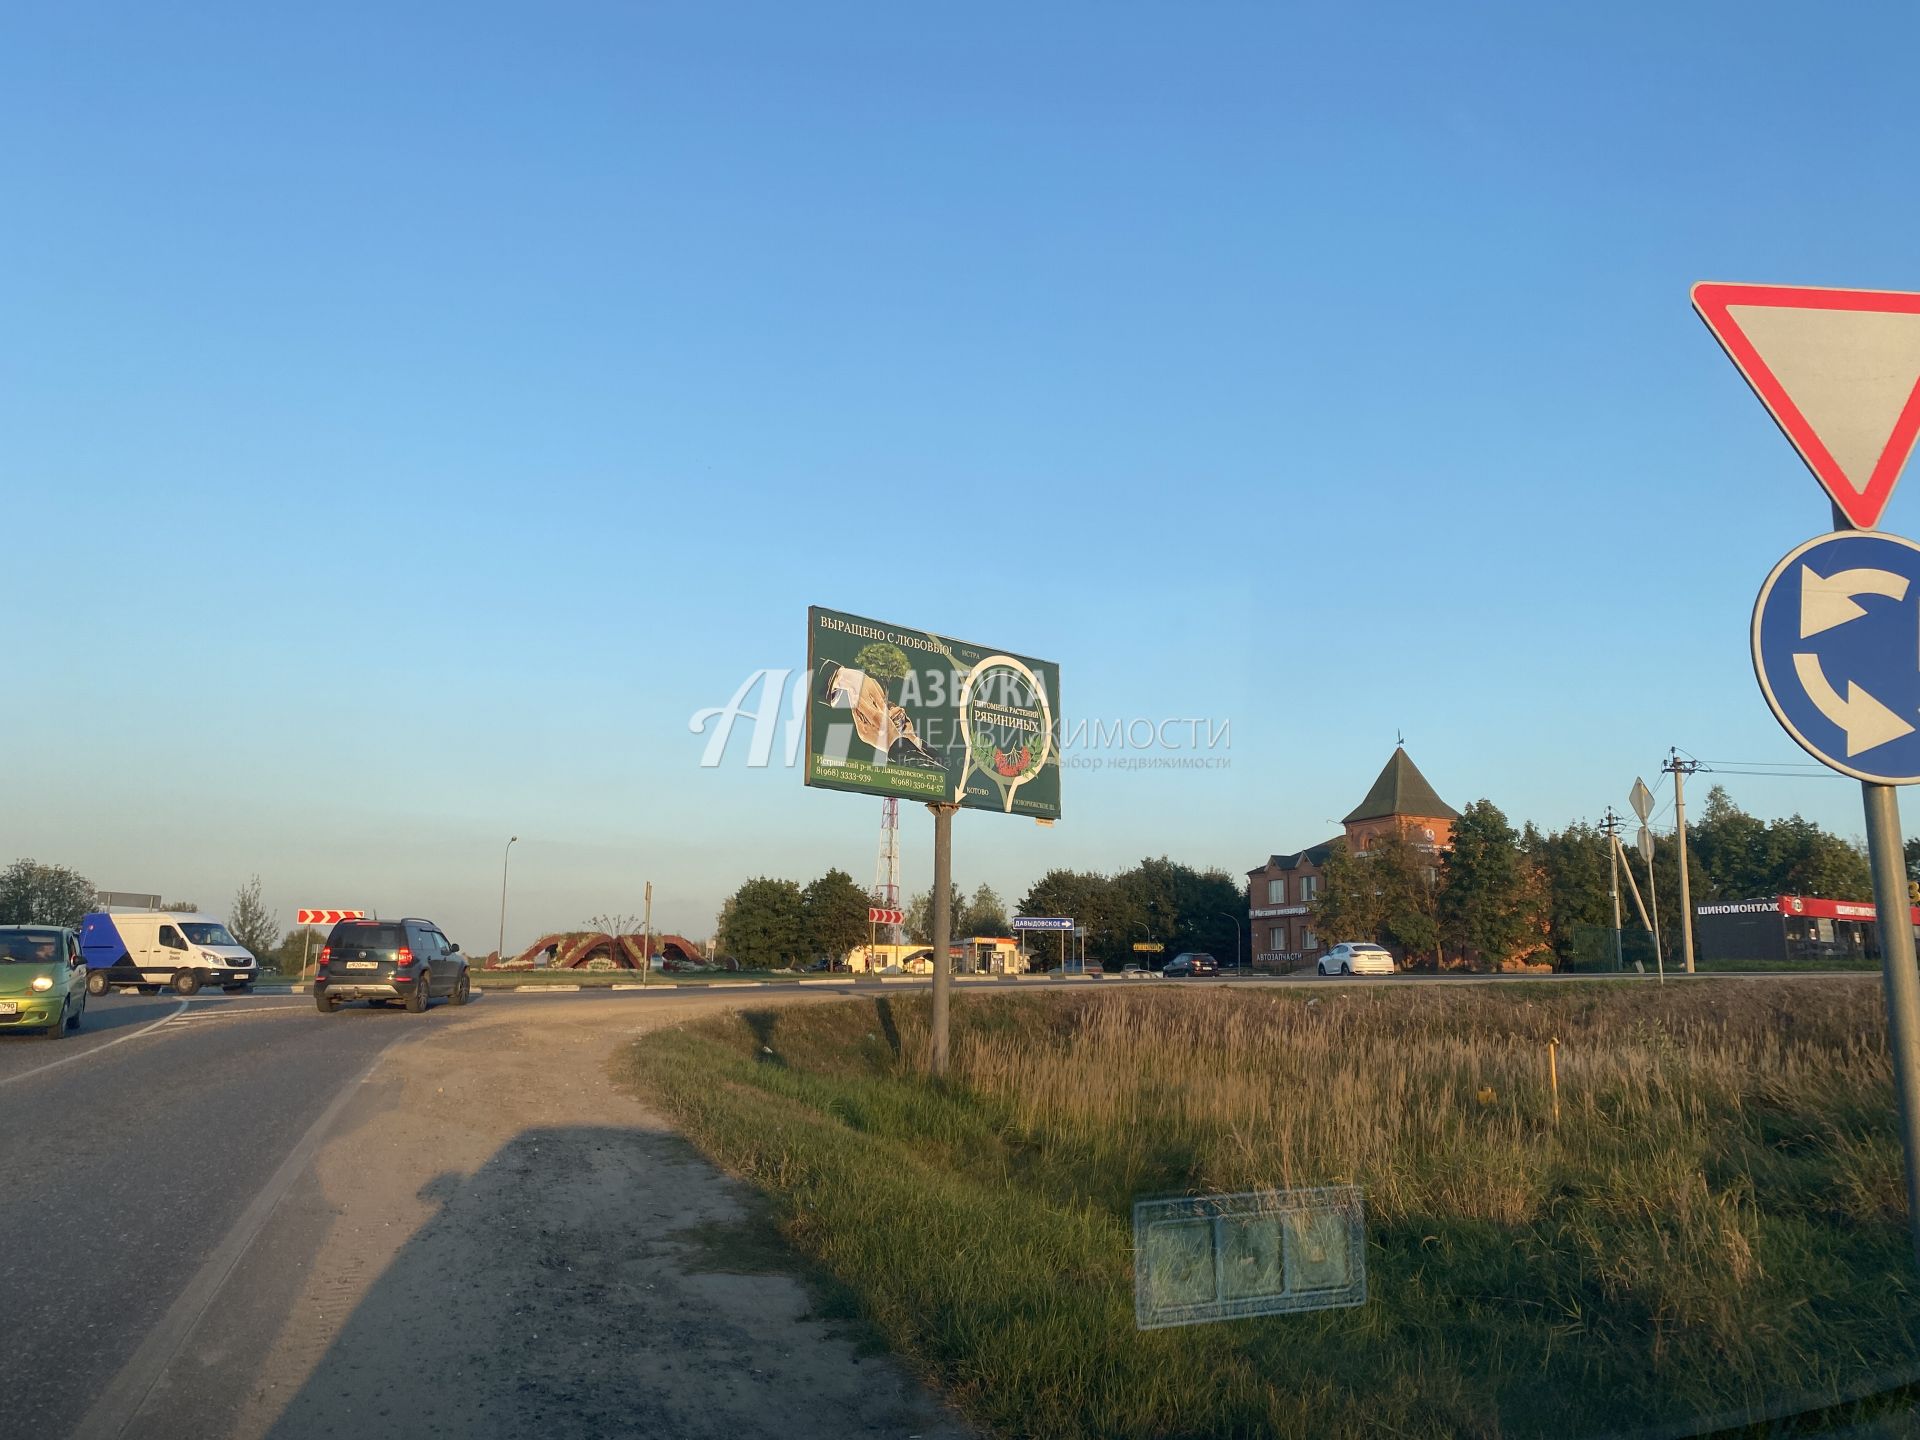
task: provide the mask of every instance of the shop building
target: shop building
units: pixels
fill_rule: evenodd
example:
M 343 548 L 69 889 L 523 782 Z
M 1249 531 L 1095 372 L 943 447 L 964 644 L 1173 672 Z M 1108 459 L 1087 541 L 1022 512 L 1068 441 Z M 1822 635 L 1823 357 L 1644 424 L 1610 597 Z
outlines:
M 1695 908 L 1696 953 L 1701 960 L 1733 964 L 1756 961 L 1877 961 L 1881 955 L 1876 907 L 1870 902 L 1838 900 L 1812 896 L 1782 895 L 1738 901 L 1699 904 Z M 1920 906 L 1909 910 L 1909 922 L 1920 940 Z

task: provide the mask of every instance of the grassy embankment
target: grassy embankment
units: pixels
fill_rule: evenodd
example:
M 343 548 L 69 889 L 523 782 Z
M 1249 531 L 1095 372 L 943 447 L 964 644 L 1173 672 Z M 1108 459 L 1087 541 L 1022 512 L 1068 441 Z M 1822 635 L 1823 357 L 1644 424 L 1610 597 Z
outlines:
M 1314 995 L 1147 986 L 1117 994 L 968 995 L 956 1005 L 953 1082 L 938 1088 L 919 1077 L 926 1002 L 891 996 L 699 1021 L 636 1041 L 626 1075 L 714 1156 L 769 1194 L 788 1240 L 855 1294 L 862 1313 L 971 1417 L 1004 1436 L 1361 1435 L 1574 1435 L 1624 1431 L 1838 1393 L 1911 1365 L 1920 1323 L 1877 986 L 1844 980 L 1442 989 L 1328 989 Z M 1366 1187 L 1370 1300 L 1363 1308 L 1143 1333 L 1133 1328 L 1130 1214 L 1136 1196 L 1351 1182 Z M 1545 1046 L 1559 1036 L 1562 1119 L 1552 1121 Z

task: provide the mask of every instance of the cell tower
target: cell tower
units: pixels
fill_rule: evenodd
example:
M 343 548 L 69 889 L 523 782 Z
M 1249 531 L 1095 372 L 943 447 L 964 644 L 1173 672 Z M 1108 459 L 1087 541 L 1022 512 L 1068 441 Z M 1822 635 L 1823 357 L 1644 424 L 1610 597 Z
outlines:
M 898 799 L 884 798 L 878 852 L 872 893 L 876 907 L 900 910 L 900 868 L 898 835 L 899 823 Z M 889 943 L 897 945 L 904 943 L 903 927 L 898 924 L 886 928 Z

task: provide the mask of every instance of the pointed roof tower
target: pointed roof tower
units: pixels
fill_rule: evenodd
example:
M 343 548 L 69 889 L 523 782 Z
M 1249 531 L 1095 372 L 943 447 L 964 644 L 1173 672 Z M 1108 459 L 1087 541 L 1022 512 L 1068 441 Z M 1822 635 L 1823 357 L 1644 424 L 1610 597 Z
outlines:
M 1400 816 L 1424 819 L 1458 820 L 1460 814 L 1441 799 L 1401 746 L 1396 749 L 1361 803 L 1344 818 L 1343 824 Z

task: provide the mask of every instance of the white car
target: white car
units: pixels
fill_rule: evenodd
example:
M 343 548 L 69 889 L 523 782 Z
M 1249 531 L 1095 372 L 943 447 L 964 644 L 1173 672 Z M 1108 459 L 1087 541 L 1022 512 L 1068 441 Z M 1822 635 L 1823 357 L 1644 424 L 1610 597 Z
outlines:
M 1396 967 L 1390 952 L 1376 944 L 1360 942 L 1342 942 L 1322 956 L 1318 963 L 1318 973 L 1323 976 L 1336 974 L 1349 975 L 1392 975 L 1396 973 Z

